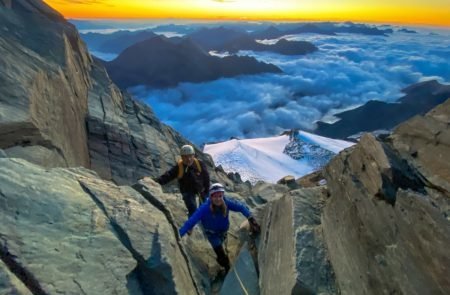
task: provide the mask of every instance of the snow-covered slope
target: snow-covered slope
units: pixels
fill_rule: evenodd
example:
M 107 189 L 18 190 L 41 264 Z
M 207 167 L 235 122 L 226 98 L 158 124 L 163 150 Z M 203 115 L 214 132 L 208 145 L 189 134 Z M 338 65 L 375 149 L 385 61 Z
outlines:
M 210 154 L 213 158 L 216 165 L 221 165 L 226 172 L 238 172 L 244 181 L 248 180 L 253 183 L 260 180 L 274 183 L 286 175 L 294 175 L 296 178 L 307 174 L 316 170 L 322 166 L 336 153 L 347 147 L 351 146 L 353 143 L 340 140 L 336 140 L 323 137 L 301 131 L 293 134 L 266 138 L 247 139 L 239 140 L 235 139 L 215 144 L 205 145 L 204 152 Z

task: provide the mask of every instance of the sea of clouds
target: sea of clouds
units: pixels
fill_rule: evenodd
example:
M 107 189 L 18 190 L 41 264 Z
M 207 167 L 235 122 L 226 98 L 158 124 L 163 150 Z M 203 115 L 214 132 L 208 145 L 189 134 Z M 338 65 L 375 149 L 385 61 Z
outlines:
M 395 33 L 388 36 L 371 36 L 352 34 L 343 34 L 332 36 L 306 34 L 287 36 L 288 40 L 303 40 L 310 41 L 320 49 L 312 54 L 301 56 L 286 56 L 265 52 L 239 52 L 240 55 L 250 55 L 261 61 L 273 63 L 283 70 L 285 74 L 267 74 L 221 79 L 204 83 L 181 83 L 177 87 L 168 89 L 147 89 L 143 87 L 135 87 L 130 90 L 133 94 L 150 105 L 161 120 L 174 128 L 196 144 L 225 140 L 231 137 L 246 138 L 273 136 L 287 129 L 298 128 L 310 131 L 314 129 L 316 120 L 333 121 L 335 113 L 361 105 L 370 100 L 393 102 L 402 96 L 401 90 L 411 84 L 436 78 L 441 83 L 450 83 L 450 30 L 415 28 L 417 34 L 399 32 L 394 28 Z M 260 40 L 264 43 L 273 43 L 277 40 Z

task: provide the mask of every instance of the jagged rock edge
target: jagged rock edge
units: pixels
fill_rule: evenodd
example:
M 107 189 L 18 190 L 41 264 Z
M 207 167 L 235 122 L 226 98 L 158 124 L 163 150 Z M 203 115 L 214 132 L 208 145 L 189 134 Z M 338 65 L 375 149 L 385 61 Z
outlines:
M 131 186 L 131 187 L 145 198 L 149 202 L 159 210 L 165 215 L 174 232 L 177 243 L 181 253 L 186 262 L 187 267 L 189 271 L 189 275 L 196 290 L 198 294 L 202 294 L 196 281 L 194 277 L 192 267 L 187 254 L 184 247 L 181 243 L 181 238 L 179 234 L 178 228 L 176 227 L 174 219 L 171 212 L 158 200 L 149 192 L 146 189 L 145 185 L 139 184 L 141 183 L 137 183 Z
M 145 270 L 145 267 L 140 267 L 146 263 L 146 262 L 143 256 L 137 251 L 133 248 L 130 239 L 126 233 L 119 224 L 115 222 L 113 218 L 110 217 L 106 209 L 100 200 L 96 197 L 95 193 L 90 190 L 90 188 L 80 181 L 78 181 L 81 187 L 91 198 L 97 206 L 105 215 L 108 219 L 113 229 L 119 240 L 126 249 L 131 253 L 133 257 L 138 263 L 136 267 L 133 271 L 134 272 L 140 269 Z M 138 281 L 140 286 L 144 291 L 145 285 L 139 280 Z

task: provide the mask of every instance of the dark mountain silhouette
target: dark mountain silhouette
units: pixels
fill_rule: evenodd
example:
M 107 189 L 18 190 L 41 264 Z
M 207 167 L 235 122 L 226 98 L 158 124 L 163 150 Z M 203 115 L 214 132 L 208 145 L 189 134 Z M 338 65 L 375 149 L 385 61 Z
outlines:
M 312 43 L 304 41 L 295 41 L 279 40 L 275 45 L 270 45 L 259 43 L 255 40 L 255 36 L 247 33 L 234 30 L 222 27 L 218 27 L 220 28 L 202 29 L 188 36 L 203 49 L 208 50 L 227 51 L 234 54 L 240 50 L 265 51 L 274 52 L 287 55 L 298 55 L 310 53 L 319 50 Z M 271 26 L 268 30 L 271 30 L 274 35 L 279 31 L 275 27 Z
M 132 32 L 130 31 L 120 31 L 113 33 L 109 34 L 91 33 L 81 34 L 82 39 L 87 43 L 89 49 L 106 53 L 120 53 L 126 48 L 136 43 L 157 36 L 152 31 L 146 30 Z
M 229 43 L 237 39 L 244 38 L 249 35 L 246 33 L 223 27 L 216 28 L 203 28 L 189 35 L 189 38 L 200 46 L 206 50 L 221 50 L 225 44 Z
M 344 139 L 354 134 L 382 129 L 389 130 L 404 121 L 418 114 L 422 115 L 426 113 L 434 107 L 444 102 L 450 95 L 450 86 L 441 84 L 434 80 L 414 84 L 402 90 L 406 94 L 395 103 L 388 103 L 380 101 L 370 101 L 363 105 L 357 108 L 337 114 L 336 117 L 341 118 L 338 122 L 331 124 L 322 122 L 318 122 L 318 126 L 315 132 L 320 135 L 335 138 L 340 138 Z
M 335 35 L 338 33 L 349 33 L 369 35 L 383 35 L 385 36 L 393 32 L 391 29 L 381 29 L 363 24 L 355 24 L 347 21 L 344 25 L 335 23 L 325 22 L 327 23 L 318 23 L 310 24 L 312 23 L 293 25 L 285 26 L 279 26 L 277 27 L 273 25 L 263 30 L 255 32 L 251 35 L 258 39 L 273 39 L 281 37 L 286 35 L 297 34 L 310 33 L 326 35 Z M 279 29 L 281 27 L 284 29 Z
M 177 85 L 180 82 L 201 82 L 213 80 L 223 77 L 229 77 L 246 74 L 273 73 L 281 73 L 282 71 L 277 67 L 273 65 L 260 62 L 253 58 L 233 56 L 222 58 L 211 56 L 194 43 L 188 38 L 171 40 L 157 35 L 156 37 L 143 41 L 128 48 L 123 52 L 114 60 L 105 64 L 111 77 L 120 87 L 125 88 L 138 85 L 146 85 L 156 87 L 168 87 Z
M 417 34 L 417 33 L 416 31 L 404 28 L 397 31 L 399 32 L 408 33 Z
M 251 33 L 253 34 L 251 35 L 257 39 L 275 39 L 286 34 L 285 32 L 279 29 L 273 25 L 272 25 L 268 27 L 268 28 Z
M 309 42 L 303 41 L 290 41 L 283 39 L 272 45 L 269 45 L 256 42 L 252 37 L 247 35 L 240 38 L 233 40 L 228 43 L 223 45 L 221 49 L 223 51 L 227 51 L 231 53 L 234 53 L 240 50 L 267 51 L 287 55 L 299 55 L 304 54 L 311 53 L 318 50 L 316 46 Z
M 351 33 L 355 34 L 372 35 L 377 35 L 386 36 L 393 33 L 393 29 L 381 29 L 377 27 L 364 24 L 356 24 L 352 22 L 347 22 L 343 25 L 339 25 L 333 24 L 334 32 L 339 33 Z

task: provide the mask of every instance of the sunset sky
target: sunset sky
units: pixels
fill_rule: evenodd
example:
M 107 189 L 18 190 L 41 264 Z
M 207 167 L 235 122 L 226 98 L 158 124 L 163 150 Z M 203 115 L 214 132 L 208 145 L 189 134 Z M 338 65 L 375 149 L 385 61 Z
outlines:
M 221 20 L 225 19 L 238 20 L 325 20 L 339 21 L 343 20 L 411 24 L 424 24 L 444 26 L 450 26 L 450 0 L 444 0 L 345 0 L 205 0 L 59 0 L 43 0 L 68 18 L 174 18 L 205 19 Z

